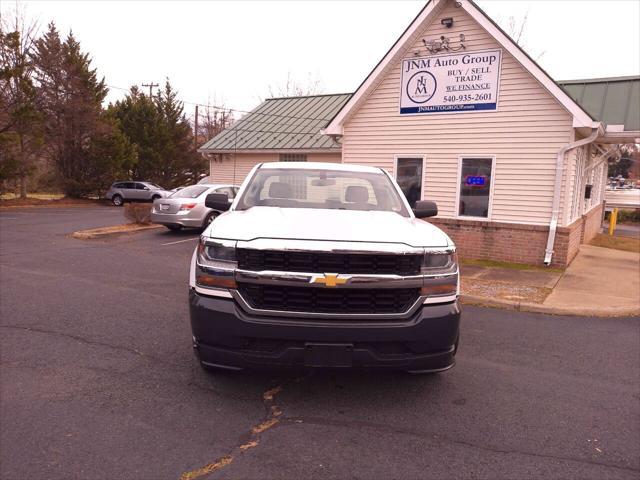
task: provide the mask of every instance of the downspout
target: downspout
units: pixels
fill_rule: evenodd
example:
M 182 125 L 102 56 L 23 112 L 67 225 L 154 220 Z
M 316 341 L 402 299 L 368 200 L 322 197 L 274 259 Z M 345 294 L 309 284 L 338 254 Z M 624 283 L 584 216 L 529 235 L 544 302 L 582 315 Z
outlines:
M 563 175 L 565 167 L 564 162 L 566 154 L 570 151 L 592 142 L 599 136 L 599 127 L 595 127 L 587 138 L 570 143 L 559 150 L 557 155 L 553 202 L 552 207 L 552 215 L 550 223 L 549 232 L 545 253 L 544 264 L 550 266 L 554 250 L 555 235 L 557 230 L 560 202 Z

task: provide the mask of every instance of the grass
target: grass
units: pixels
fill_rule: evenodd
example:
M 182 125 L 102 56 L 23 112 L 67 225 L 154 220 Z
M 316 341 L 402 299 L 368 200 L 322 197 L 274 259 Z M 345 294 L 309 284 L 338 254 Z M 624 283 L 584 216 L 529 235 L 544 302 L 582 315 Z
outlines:
M 65 194 L 59 193 L 30 193 L 27 195 L 27 199 L 49 200 L 58 200 L 63 198 Z M 0 195 L 0 200 L 13 200 L 18 199 L 21 197 L 14 193 L 9 192 L 4 194 Z
M 463 265 L 500 268 L 504 268 L 518 270 L 538 270 L 550 272 L 563 272 L 564 268 L 557 268 L 519 263 L 490 260 L 468 259 L 461 259 L 460 262 Z
M 52 196 L 49 198 L 40 198 L 37 196 L 30 196 L 26 199 L 21 199 L 16 197 L 6 199 L 3 196 L 0 200 L 0 208 L 40 207 L 70 206 L 103 204 L 103 202 L 97 199 L 77 199 L 58 196 L 56 197 Z M 41 194 L 43 197 L 48 194 Z
M 610 236 L 606 234 L 597 234 L 590 243 L 590 245 L 606 248 L 640 253 L 640 238 L 624 237 Z
M 640 209 L 619 209 L 617 219 L 617 223 L 636 223 L 640 222 Z M 605 221 L 608 223 L 611 213 L 609 212 L 605 212 Z
M 461 287 L 463 295 L 470 295 L 492 299 L 499 299 L 513 301 L 532 303 L 542 303 L 553 290 L 547 287 L 532 286 L 513 283 L 482 279 L 468 278 L 462 278 Z

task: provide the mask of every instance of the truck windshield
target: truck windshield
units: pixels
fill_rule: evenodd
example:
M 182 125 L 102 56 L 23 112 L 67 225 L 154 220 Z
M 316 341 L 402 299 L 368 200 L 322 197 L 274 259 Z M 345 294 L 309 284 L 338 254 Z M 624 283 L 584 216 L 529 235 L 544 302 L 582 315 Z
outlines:
M 409 215 L 401 198 L 388 177 L 382 173 L 310 169 L 289 169 L 263 168 L 256 172 L 238 202 L 236 210 L 245 210 L 255 206 L 270 206 L 288 208 L 332 209 L 366 211 L 386 211 L 395 212 L 405 217 Z

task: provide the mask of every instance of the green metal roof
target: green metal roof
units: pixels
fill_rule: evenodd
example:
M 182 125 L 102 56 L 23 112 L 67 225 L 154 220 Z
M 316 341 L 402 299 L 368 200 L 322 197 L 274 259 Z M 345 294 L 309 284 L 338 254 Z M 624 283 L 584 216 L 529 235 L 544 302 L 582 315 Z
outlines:
M 334 150 L 339 152 L 341 147 L 329 137 L 321 134 L 320 132 L 349 99 L 352 94 L 323 95 L 277 98 L 266 99 L 262 104 L 200 147 L 199 151 L 210 152 L 229 152 L 237 150 L 289 150 L 293 151 L 304 150 Z
M 640 76 L 630 76 L 628 77 L 619 77 L 561 81 L 556 82 L 564 88 L 567 93 L 592 116 L 597 120 L 603 122 L 607 125 L 624 125 L 624 131 L 640 131 Z
M 352 94 L 325 95 L 273 98 L 265 100 L 262 104 L 200 147 L 199 151 L 214 153 L 231 152 L 238 150 L 297 151 L 331 150 L 340 151 L 341 147 L 330 137 L 319 133 L 348 101 Z M 640 77 L 620 77 L 561 81 L 557 82 L 573 99 L 595 119 L 609 125 L 624 125 L 624 131 L 640 131 Z

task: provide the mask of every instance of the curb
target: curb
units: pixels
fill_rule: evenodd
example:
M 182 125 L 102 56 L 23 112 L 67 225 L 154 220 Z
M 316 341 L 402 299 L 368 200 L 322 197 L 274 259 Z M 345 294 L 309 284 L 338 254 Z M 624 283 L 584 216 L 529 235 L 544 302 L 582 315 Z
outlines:
M 470 295 L 461 294 L 460 299 L 463 304 L 504 309 L 508 310 L 555 315 L 582 316 L 610 317 L 636 316 L 640 315 L 640 307 L 609 307 L 605 308 L 595 307 L 557 307 L 540 304 L 524 302 L 520 302 Z
M 104 229 L 83 230 L 77 231 L 70 234 L 70 237 L 77 239 L 86 240 L 126 234 L 139 232 L 142 231 L 154 229 L 158 229 L 164 227 L 161 225 L 155 225 L 140 225 L 135 228 L 132 228 L 125 230 L 99 231 Z

